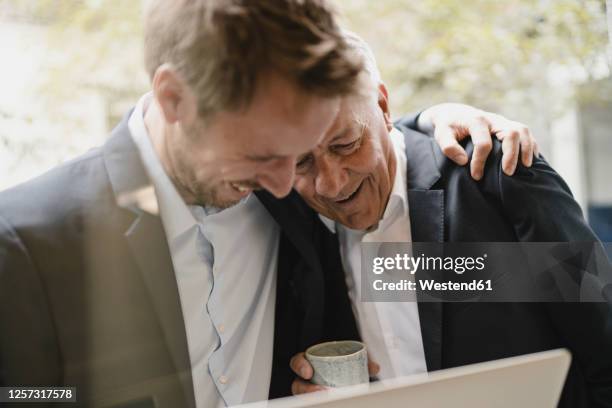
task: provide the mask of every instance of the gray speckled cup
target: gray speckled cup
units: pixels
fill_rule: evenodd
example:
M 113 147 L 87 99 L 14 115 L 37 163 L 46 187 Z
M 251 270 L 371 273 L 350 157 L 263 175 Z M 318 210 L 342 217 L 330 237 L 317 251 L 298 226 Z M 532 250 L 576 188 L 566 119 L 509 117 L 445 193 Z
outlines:
M 318 344 L 306 349 L 305 356 L 312 366 L 314 370 L 314 374 L 311 380 L 313 383 L 329 387 L 339 387 L 360 384 L 369 382 L 369 376 L 367 362 L 367 354 L 365 345 L 357 341 L 337 341 Z

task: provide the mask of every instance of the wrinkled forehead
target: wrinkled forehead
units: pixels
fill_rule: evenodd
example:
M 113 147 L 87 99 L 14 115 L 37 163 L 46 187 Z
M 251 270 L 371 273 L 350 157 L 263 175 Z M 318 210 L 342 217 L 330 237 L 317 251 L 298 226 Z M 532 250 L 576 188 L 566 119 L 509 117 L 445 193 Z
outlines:
M 339 110 L 333 123 L 324 136 L 321 142 L 317 147 L 325 147 L 333 143 L 338 140 L 349 137 L 355 132 L 361 132 L 369 126 L 378 108 L 377 104 L 374 103 L 368 98 L 353 95 L 342 98 Z

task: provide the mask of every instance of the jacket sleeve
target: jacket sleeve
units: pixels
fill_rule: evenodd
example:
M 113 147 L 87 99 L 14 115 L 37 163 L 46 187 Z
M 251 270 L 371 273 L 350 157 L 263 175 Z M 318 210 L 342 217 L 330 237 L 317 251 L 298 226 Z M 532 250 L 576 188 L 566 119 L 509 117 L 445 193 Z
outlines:
M 30 256 L 14 229 L 0 215 L 0 386 L 23 386 L 28 385 L 49 386 L 61 384 L 61 374 L 58 348 L 52 321 L 44 288 Z
M 418 123 L 418 119 L 422 111 L 415 113 L 411 113 L 404 116 L 395 121 L 395 126 L 403 126 L 415 131 L 421 132 L 417 124 Z M 434 136 L 429 133 L 424 133 L 430 136 Z
M 541 158 L 535 158 L 531 168 L 525 168 L 520 163 L 515 175 L 510 177 L 503 174 L 500 163 L 500 151 L 496 155 L 496 171 L 491 173 L 496 175 L 503 213 L 511 220 L 518 239 L 523 242 L 586 243 L 592 251 L 590 255 L 598 258 L 596 275 L 610 277 L 611 267 L 602 245 L 583 217 L 580 207 L 574 199 L 569 188 L 562 178 Z M 591 407 L 603 407 L 612 405 L 612 306 L 609 296 L 600 302 L 585 302 L 545 303 L 545 308 L 556 331 L 571 350 L 575 364 L 583 374 L 587 384 Z M 573 270 L 583 279 L 587 260 L 579 257 L 574 260 Z M 499 150 L 499 143 L 495 148 Z

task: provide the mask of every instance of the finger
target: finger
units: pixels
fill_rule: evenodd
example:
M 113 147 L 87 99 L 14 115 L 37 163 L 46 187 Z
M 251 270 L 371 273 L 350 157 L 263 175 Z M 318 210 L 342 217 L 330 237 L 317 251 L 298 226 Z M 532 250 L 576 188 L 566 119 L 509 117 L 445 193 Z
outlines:
M 309 362 L 305 359 L 304 352 L 294 355 L 290 361 L 290 366 L 294 373 L 304 379 L 307 380 L 311 379 L 313 375 L 313 371 L 312 367 Z
M 380 371 L 380 365 L 377 363 L 371 360 L 368 360 L 368 369 L 370 377 L 376 376 Z
M 535 139 L 531 134 L 530 130 L 526 127 L 524 127 L 519 131 L 520 135 L 521 157 L 522 164 L 527 167 L 531 167 L 533 158 L 534 150 Z
M 291 390 L 293 395 L 297 395 L 302 394 L 326 390 L 326 388 L 322 386 L 310 383 L 300 379 L 295 379 L 291 386 Z
M 463 166 L 468 162 L 468 157 L 464 149 L 457 141 L 463 139 L 462 135 L 456 130 L 448 126 L 437 126 L 435 129 L 434 136 L 440 147 L 444 155 L 457 164 Z
M 520 137 L 517 131 L 509 131 L 507 132 L 499 132 L 502 134 L 498 137 L 502 138 L 502 150 L 503 154 L 502 159 L 502 169 L 505 174 L 510 176 L 514 174 L 516 167 L 518 163 L 520 146 L 519 141 Z
M 474 147 L 470 167 L 472 177 L 476 180 L 480 180 L 483 176 L 484 168 L 486 160 L 492 149 L 491 133 L 488 124 L 485 120 L 477 120 L 469 127 L 469 131 Z

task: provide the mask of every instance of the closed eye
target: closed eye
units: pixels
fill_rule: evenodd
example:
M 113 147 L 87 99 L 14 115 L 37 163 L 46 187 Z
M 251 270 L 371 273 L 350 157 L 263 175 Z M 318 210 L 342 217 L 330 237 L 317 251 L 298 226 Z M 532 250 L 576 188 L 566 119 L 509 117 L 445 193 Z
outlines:
M 338 144 L 333 146 L 332 148 L 334 152 L 341 154 L 348 154 L 353 152 L 360 145 L 361 141 L 361 136 L 360 138 L 346 144 Z
M 311 154 L 306 155 L 297 161 L 296 166 L 298 172 L 304 172 L 308 170 L 313 161 L 313 158 Z

